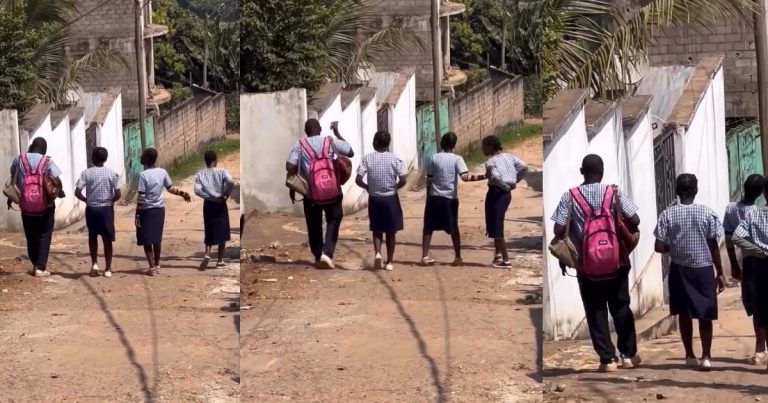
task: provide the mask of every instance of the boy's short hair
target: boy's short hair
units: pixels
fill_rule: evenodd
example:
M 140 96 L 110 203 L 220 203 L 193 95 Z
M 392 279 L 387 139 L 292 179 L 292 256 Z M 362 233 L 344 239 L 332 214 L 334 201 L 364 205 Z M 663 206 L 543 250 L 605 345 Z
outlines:
M 153 148 L 148 148 L 142 153 L 141 157 L 141 161 L 142 165 L 149 166 L 151 166 L 155 164 L 157 160 L 158 156 L 157 150 Z
M 210 166 L 213 163 L 217 161 L 217 154 L 212 150 L 207 150 L 204 155 L 204 159 L 206 163 L 206 165 Z
M 698 189 L 698 181 L 695 175 L 689 173 L 685 173 L 678 176 L 676 180 L 676 194 L 681 197 L 691 196 L 695 195 Z
M 454 149 L 457 143 L 457 137 L 455 133 L 451 132 L 448 132 L 442 136 L 441 139 L 441 149 L 445 151 L 452 150 Z
M 391 136 L 389 132 L 384 130 L 380 131 L 377 131 L 374 136 L 373 141 L 373 147 L 377 150 L 388 149 L 391 143 Z
M 496 136 L 495 135 L 491 135 L 484 138 L 483 137 L 482 144 L 483 146 L 489 148 L 493 151 L 502 151 L 502 147 L 500 139 Z
M 763 176 L 758 174 L 750 174 L 745 181 L 743 186 L 744 196 L 749 199 L 755 199 L 759 197 L 763 193 L 764 181 Z
M 96 147 L 92 152 L 92 160 L 94 164 L 102 164 L 106 162 L 108 158 L 108 151 L 106 148 L 102 147 Z

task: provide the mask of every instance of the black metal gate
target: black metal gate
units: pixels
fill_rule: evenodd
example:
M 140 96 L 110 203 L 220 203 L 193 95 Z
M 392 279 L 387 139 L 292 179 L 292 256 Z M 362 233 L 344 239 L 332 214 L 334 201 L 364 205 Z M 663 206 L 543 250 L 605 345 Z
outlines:
M 86 131 L 86 149 L 87 163 L 87 167 L 93 167 L 92 155 L 93 151 L 97 146 L 97 140 L 96 127 L 92 125 Z
M 665 209 L 673 204 L 676 199 L 675 191 L 676 173 L 675 165 L 674 128 L 668 126 L 654 140 L 655 173 L 656 185 L 656 191 L 657 213 L 659 214 Z
M 389 113 L 389 107 L 385 105 L 378 110 L 377 115 L 377 131 L 389 131 L 389 121 L 388 117 Z

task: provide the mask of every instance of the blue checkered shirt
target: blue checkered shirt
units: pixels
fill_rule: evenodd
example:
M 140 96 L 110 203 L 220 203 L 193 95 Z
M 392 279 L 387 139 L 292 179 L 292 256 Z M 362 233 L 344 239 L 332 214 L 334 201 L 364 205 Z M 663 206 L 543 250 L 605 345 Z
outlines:
M 733 239 L 742 239 L 759 248 L 764 254 L 768 254 L 768 207 L 756 207 L 749 210 L 747 214 L 737 227 L 733 234 Z
M 287 160 L 288 163 L 299 167 L 301 175 L 306 178 L 309 176 L 310 164 L 310 156 L 304 150 L 299 140 L 297 141 L 290 150 Z M 352 152 L 352 148 L 347 142 L 334 138 L 331 140 L 331 146 L 329 152 L 329 158 L 335 158 L 335 152 L 348 157 Z M 305 137 L 313 151 L 318 155 L 321 153 L 325 136 L 317 136 Z
M 19 156 L 18 156 L 13 160 L 10 172 L 12 174 L 16 171 L 16 184 L 19 189 L 23 188 L 23 183 L 26 173 L 24 169 Z M 47 167 L 45 168 L 44 172 L 53 177 L 57 178 L 63 173 L 54 162 L 49 158 Z M 27 153 L 27 157 L 32 170 L 36 169 L 38 164 L 44 156 L 37 153 Z
M 407 174 L 404 162 L 394 154 L 390 152 L 375 152 L 365 155 L 361 162 L 357 174 L 360 176 L 367 177 L 368 190 L 369 196 L 391 196 L 396 194 L 399 178 Z
M 567 225 L 569 210 L 571 213 L 570 232 L 569 236 L 575 245 L 581 245 L 583 238 L 583 230 L 586 217 L 585 213 L 574 200 L 570 192 L 565 192 L 562 197 L 551 219 L 557 224 L 563 226 Z M 600 183 L 595 183 L 591 184 L 581 185 L 578 188 L 593 211 L 599 209 L 602 204 L 608 185 Z M 619 188 L 618 193 L 618 199 L 621 204 L 622 213 L 626 218 L 630 218 L 638 213 L 639 209 L 635 203 L 623 192 Z M 615 214 L 615 205 L 611 204 L 611 212 Z
M 215 200 L 221 198 L 229 187 L 233 182 L 232 176 L 224 169 L 216 167 L 212 168 L 207 168 L 198 172 L 195 179 L 195 185 L 194 189 L 196 195 L 206 200 Z
M 78 189 L 85 189 L 86 203 L 88 207 L 105 207 L 112 206 L 115 190 L 120 189 L 120 177 L 116 172 L 109 168 L 105 167 L 91 167 L 82 172 L 80 177 L 75 186 Z
M 511 185 L 517 183 L 518 179 L 518 173 L 523 170 L 527 169 L 527 165 L 521 160 L 512 154 L 506 153 L 500 153 L 489 158 L 486 162 L 486 166 L 488 185 L 497 187 L 507 191 L 511 190 Z
M 724 216 L 723 223 L 723 227 L 725 235 L 728 236 L 732 235 L 741 222 L 745 219 L 747 214 L 757 206 L 753 205 L 748 205 L 741 202 L 732 202 L 727 205 Z
M 459 176 L 468 172 L 467 165 L 462 157 L 451 152 L 441 152 L 433 155 L 427 168 L 427 175 L 430 179 L 430 185 L 428 191 L 428 195 L 443 197 L 453 199 L 457 199 L 457 186 Z
M 163 191 L 171 187 L 173 183 L 166 170 L 157 167 L 144 170 L 140 175 L 138 187 L 138 192 L 143 193 L 144 203 L 138 207 L 141 209 L 160 208 L 164 207 L 163 195 Z
M 659 217 L 654 236 L 670 248 L 669 254 L 672 262 L 682 266 L 694 268 L 707 267 L 713 264 L 711 253 L 708 244 L 708 240 L 718 240 L 724 233 L 723 227 L 715 212 L 709 207 L 699 204 L 693 204 L 687 205 L 678 203 L 663 211 Z

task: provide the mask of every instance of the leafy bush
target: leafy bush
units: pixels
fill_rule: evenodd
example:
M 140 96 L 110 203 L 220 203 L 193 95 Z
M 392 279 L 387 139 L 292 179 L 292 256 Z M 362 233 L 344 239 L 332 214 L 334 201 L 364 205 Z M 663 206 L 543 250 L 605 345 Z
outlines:
M 524 78 L 524 110 L 526 116 L 530 116 L 541 117 L 543 113 L 543 108 L 547 98 L 543 81 L 539 75 L 527 77 Z
M 225 111 L 226 127 L 228 131 L 232 131 L 236 132 L 239 131 L 240 113 L 240 102 L 239 93 L 234 93 L 226 95 L 225 102 Z

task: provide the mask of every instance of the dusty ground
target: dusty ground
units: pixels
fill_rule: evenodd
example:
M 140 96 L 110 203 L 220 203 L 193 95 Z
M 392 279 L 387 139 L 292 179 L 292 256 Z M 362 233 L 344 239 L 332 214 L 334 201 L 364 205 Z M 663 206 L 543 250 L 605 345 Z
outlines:
M 639 345 L 639 352 L 645 361 L 641 368 L 616 372 L 611 374 L 602 374 L 594 372 L 596 356 L 589 342 L 545 342 L 545 377 L 547 401 L 580 402 L 639 402 L 659 400 L 674 402 L 751 402 L 768 400 L 768 373 L 764 367 L 757 367 L 746 364 L 746 358 L 754 352 L 754 340 L 750 322 L 743 310 L 738 288 L 730 288 L 719 297 L 720 320 L 715 323 L 713 346 L 713 370 L 707 374 L 683 367 L 684 352 L 678 333 Z M 694 344 L 697 354 L 701 354 L 700 341 L 696 337 Z
M 275 263 L 244 263 L 242 274 L 242 305 L 253 309 L 243 311 L 243 331 L 241 335 L 242 400 L 250 402 L 300 401 L 309 402 L 405 402 L 449 401 L 466 402 L 533 402 L 542 400 L 541 384 L 537 382 L 540 362 L 541 290 L 541 179 L 542 149 L 540 139 L 531 140 L 512 150 L 532 166 L 531 182 L 516 189 L 507 219 L 510 253 L 516 266 L 510 271 L 486 267 L 494 255 L 491 243 L 484 235 L 483 203 L 486 187 L 484 183 L 460 184 L 460 192 L 465 268 L 450 267 L 453 256 L 448 235 L 435 233 L 433 254 L 440 264 L 430 268 L 420 267 L 422 221 L 425 191 L 401 192 L 406 229 L 398 235 L 395 272 L 377 272 L 361 269 L 370 263 L 372 252 L 365 211 L 345 218 L 337 254 L 338 270 L 320 271 L 309 267 L 303 218 L 283 215 L 263 215 L 247 222 L 243 247 L 253 253 L 277 258 Z
M 0 402 L 103 402 L 108 401 L 239 402 L 239 314 L 236 308 L 239 297 L 238 227 L 234 225 L 228 268 L 197 271 L 202 241 L 202 200 L 195 198 L 189 205 L 177 197 L 166 195 L 167 211 L 161 276 L 149 277 L 139 272 L 146 268 L 142 249 L 135 245 L 135 229 L 133 225 L 133 206 L 120 206 L 116 210 L 117 239 L 114 275 L 111 279 L 88 277 L 89 262 L 86 233 L 75 228 L 56 232 L 49 267 L 53 275 L 45 280 L 24 275 L 29 263 L 15 258 L 26 253 L 22 235 L 3 233 L 0 240 L 0 356 L 2 360 L 0 375 Z M 234 176 L 239 177 L 239 156 L 223 157 L 222 163 Z M 230 213 L 233 224 L 239 221 L 239 207 L 232 203 Z M 179 185 L 192 194 L 193 181 L 187 180 Z

